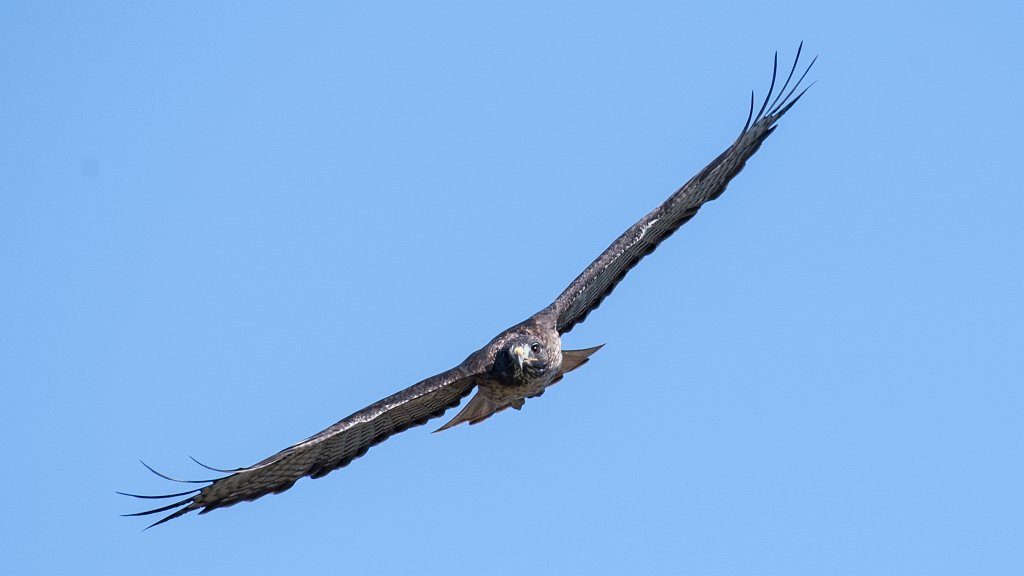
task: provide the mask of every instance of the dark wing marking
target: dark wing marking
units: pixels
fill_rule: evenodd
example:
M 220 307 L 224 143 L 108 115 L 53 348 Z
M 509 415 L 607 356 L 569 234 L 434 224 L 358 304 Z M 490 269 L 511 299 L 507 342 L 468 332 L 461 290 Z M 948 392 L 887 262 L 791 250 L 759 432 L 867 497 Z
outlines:
M 802 49 L 801 43 L 787 80 L 773 100 L 777 71 L 778 57 L 776 53 L 771 87 L 758 113 L 754 115 L 754 98 L 752 93 L 750 111 L 744 129 L 734 143 L 659 206 L 641 219 L 619 237 L 572 282 L 547 310 L 557 316 L 556 325 L 559 333 L 564 334 L 587 317 L 642 258 L 656 249 L 658 245 L 694 216 L 703 204 L 720 196 L 732 178 L 742 170 L 746 162 L 759 148 L 764 140 L 774 131 L 776 122 L 801 98 L 807 88 L 793 96 L 816 59 L 815 57 L 790 90 L 786 91 L 797 67 Z
M 476 373 L 463 365 L 434 376 L 360 410 L 317 434 L 282 451 L 252 466 L 230 471 L 230 475 L 215 480 L 197 481 L 209 485 L 192 491 L 158 496 L 123 494 L 140 498 L 169 498 L 191 495 L 184 499 L 165 506 L 126 516 L 147 515 L 172 510 L 176 511 L 151 525 L 155 526 L 195 510 L 203 513 L 243 501 L 254 500 L 268 494 L 284 492 L 303 476 L 319 478 L 363 455 L 371 447 L 382 442 L 392 435 L 440 416 L 449 408 L 457 406 L 474 388 Z M 163 475 L 150 468 L 157 475 L 170 480 L 185 482 Z

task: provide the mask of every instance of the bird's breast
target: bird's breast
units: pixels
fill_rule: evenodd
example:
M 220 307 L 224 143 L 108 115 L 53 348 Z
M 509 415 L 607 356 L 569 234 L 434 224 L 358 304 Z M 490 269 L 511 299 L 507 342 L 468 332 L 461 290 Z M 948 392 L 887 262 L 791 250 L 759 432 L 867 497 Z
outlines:
M 500 378 L 487 379 L 479 382 L 479 390 L 486 398 L 502 406 L 519 404 L 522 399 L 540 394 L 549 385 L 561 371 L 561 354 L 559 350 L 556 360 L 550 364 L 543 374 L 532 376 L 525 370 L 516 377 L 509 377 L 505 375 Z

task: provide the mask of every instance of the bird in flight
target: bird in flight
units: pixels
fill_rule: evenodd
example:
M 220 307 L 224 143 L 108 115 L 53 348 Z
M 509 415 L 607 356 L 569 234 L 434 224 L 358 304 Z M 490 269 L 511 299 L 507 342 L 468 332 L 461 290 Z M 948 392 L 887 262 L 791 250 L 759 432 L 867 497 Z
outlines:
M 562 350 L 560 338 L 587 317 L 638 262 L 695 215 L 706 202 L 717 199 L 774 130 L 777 122 L 802 97 L 807 88 L 796 92 L 817 58 L 813 59 L 791 86 L 803 48 L 801 44 L 785 82 L 775 91 L 778 68 L 777 53 L 769 92 L 755 115 L 753 92 L 745 127 L 729 147 L 656 208 L 631 226 L 589 265 L 548 307 L 502 332 L 455 367 L 428 378 L 356 412 L 320 432 L 253 465 L 232 470 L 210 469 L 226 475 L 214 480 L 176 480 L 142 465 L 167 480 L 205 485 L 185 492 L 155 496 L 121 493 L 127 496 L 148 499 L 184 498 L 173 503 L 126 516 L 140 516 L 172 511 L 148 527 L 156 526 L 192 511 L 202 513 L 287 490 L 305 475 L 316 479 L 344 466 L 393 435 L 443 415 L 476 389 L 476 394 L 456 416 L 437 430 L 444 430 L 462 423 L 476 424 L 509 407 L 519 410 L 527 399 L 538 397 L 567 373 L 583 365 L 601 346 L 578 350 Z

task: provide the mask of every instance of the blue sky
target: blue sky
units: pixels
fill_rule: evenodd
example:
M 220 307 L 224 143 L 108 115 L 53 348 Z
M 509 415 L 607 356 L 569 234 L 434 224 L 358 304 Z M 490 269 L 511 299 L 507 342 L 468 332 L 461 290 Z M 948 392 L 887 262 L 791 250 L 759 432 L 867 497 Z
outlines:
M 9 574 L 375 573 L 1014 574 L 1024 573 L 1024 267 L 1024 206 L 1019 179 L 1024 10 L 1012 2 L 934 3 L 459 3 L 90 3 L 6 2 L 0 9 L 0 361 L 4 515 L 0 571 Z M 222 468 L 250 464 L 409 384 L 453 366 L 500 331 L 548 304 L 610 241 L 727 146 L 746 118 L 749 90 L 766 91 L 774 49 L 788 63 L 800 41 L 820 59 L 810 77 L 818 81 L 725 193 L 631 273 L 604 305 L 564 340 L 573 349 L 607 342 L 590 364 L 520 411 L 435 435 L 420 427 L 388 441 L 348 468 L 272 497 L 142 532 L 144 520 L 117 516 L 144 506 L 113 491 L 162 492 L 177 488 L 143 470 L 139 458 L 176 477 L 205 477 L 188 455 Z M 535 260 L 509 262 L 509 249 L 540 246 Z

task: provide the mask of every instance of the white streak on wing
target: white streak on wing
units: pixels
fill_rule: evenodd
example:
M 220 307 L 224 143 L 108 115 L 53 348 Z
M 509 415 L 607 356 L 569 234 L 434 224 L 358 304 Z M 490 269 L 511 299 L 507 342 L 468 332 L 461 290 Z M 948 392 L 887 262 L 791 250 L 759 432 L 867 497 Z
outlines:
M 602 269 L 602 273 L 618 260 L 622 255 L 626 253 L 643 240 L 646 234 L 660 219 L 660 217 L 653 219 L 640 229 L 632 241 L 620 251 L 616 257 L 609 262 L 609 264 Z M 584 286 L 578 291 L 573 299 L 573 306 L 580 302 L 580 297 L 595 286 L 594 282 Z M 599 273 L 595 278 L 595 280 L 600 277 Z
M 655 218 L 650 221 L 647 225 L 642 228 L 639 234 L 633 244 L 634 245 L 641 240 L 642 240 L 648 230 L 652 228 L 661 218 Z

